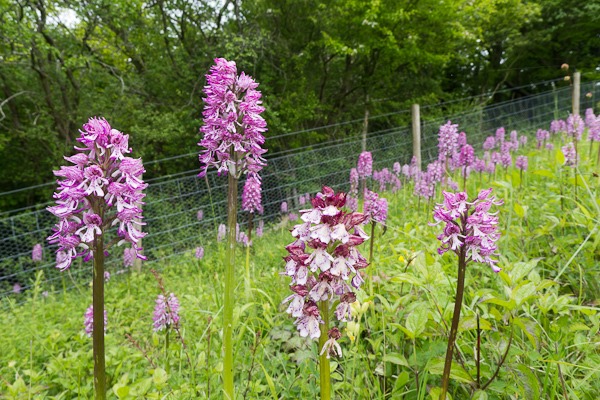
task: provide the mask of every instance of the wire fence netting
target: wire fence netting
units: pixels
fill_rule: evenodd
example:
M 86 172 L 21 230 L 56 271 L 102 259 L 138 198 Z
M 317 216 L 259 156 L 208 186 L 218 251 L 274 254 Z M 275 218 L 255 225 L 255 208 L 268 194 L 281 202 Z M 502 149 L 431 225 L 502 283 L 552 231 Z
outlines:
M 149 234 L 143 239 L 144 252 L 148 259 L 143 265 L 157 264 L 176 255 L 192 251 L 197 247 L 216 239 L 218 225 L 226 221 L 226 179 L 210 171 L 205 178 L 198 178 L 197 154 L 187 154 L 180 157 L 189 159 L 190 170 L 184 171 L 150 180 L 144 207 L 144 231 Z M 324 142 L 309 143 L 298 149 L 282 151 L 268 156 L 268 164 L 261 173 L 264 214 L 254 218 L 255 225 L 261 220 L 266 223 L 281 221 L 281 202 L 287 202 L 290 212 L 301 208 L 301 196 L 306 193 L 315 194 L 324 184 L 337 189 L 347 190 L 349 186 L 349 170 L 356 165 L 357 158 L 363 148 L 363 120 L 358 119 L 320 129 L 339 129 L 342 124 L 347 136 Z M 83 263 L 79 258 L 66 274 L 55 269 L 55 249 L 45 241 L 58 219 L 44 209 L 50 202 L 16 212 L 7 212 L 0 216 L 0 297 L 20 296 L 30 288 L 38 271 L 43 271 L 43 288 L 48 291 L 67 290 L 84 279 L 91 279 L 91 263 Z M 533 140 L 537 128 L 548 129 L 551 120 L 567 117 L 572 107 L 572 92 L 569 86 L 485 107 L 473 107 L 469 111 L 447 115 L 452 108 L 442 105 L 421 107 L 421 153 L 423 166 L 437 157 L 438 127 L 449 120 L 459 125 L 459 130 L 466 132 L 469 143 L 480 152 L 484 139 L 502 126 L 508 131 L 516 130 Z M 376 116 L 366 139 L 366 149 L 373 153 L 374 169 L 391 168 L 393 163 L 408 164 L 412 157 L 412 135 L 410 126 L 394 124 L 391 119 Z M 600 98 L 600 82 L 582 83 L 581 114 Z M 112 273 L 123 273 L 123 247 L 113 247 L 107 260 L 107 269 Z M 40 243 L 43 247 L 43 260 L 35 263 L 31 258 L 33 245 Z M 279 135 L 276 140 L 285 140 L 294 135 L 307 135 L 309 130 Z M 238 218 L 242 227 L 248 217 L 241 211 Z M 405 113 L 410 118 L 410 111 L 403 110 L 395 114 Z M 240 194 L 245 181 L 242 177 L 239 189 Z M 203 219 L 197 218 L 202 209 Z M 41 185 L 28 189 L 35 190 Z

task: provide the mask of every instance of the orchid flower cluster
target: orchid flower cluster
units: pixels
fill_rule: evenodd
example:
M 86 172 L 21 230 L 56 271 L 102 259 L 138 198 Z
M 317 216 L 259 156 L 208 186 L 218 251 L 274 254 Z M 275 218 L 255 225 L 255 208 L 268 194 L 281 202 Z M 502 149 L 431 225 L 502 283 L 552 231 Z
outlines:
M 383 168 L 382 170 L 373 172 L 373 180 L 379 183 L 379 191 L 382 192 L 387 190 L 389 184 L 389 189 L 394 193 L 401 189 L 402 185 L 400 180 L 396 174 L 391 172 L 388 168 Z
M 342 210 L 347 200 L 344 193 L 334 193 L 333 189 L 325 186 L 311 201 L 313 208 L 300 211 L 302 223 L 295 226 L 292 231 L 295 241 L 286 247 L 289 254 L 284 259 L 286 263 L 284 274 L 292 278 L 290 289 L 294 292 L 282 302 L 289 304 L 286 312 L 296 318 L 295 323 L 301 336 L 315 339 L 321 336 L 320 325 L 324 323 L 319 307 L 319 303 L 328 310 L 335 297 L 340 301 L 334 312 L 338 322 L 351 320 L 350 305 L 357 299 L 353 289 L 359 289 L 364 282 L 359 271 L 367 267 L 367 261 L 358 251 L 357 246 L 363 243 L 368 237 L 360 226 L 368 220 L 368 215 Z M 335 353 L 338 348 L 339 331 L 334 327 L 328 333 L 329 340 L 322 350 L 328 354 Z
M 593 141 L 600 142 L 600 115 L 598 116 L 594 115 L 593 109 L 587 108 L 585 114 L 586 118 L 585 119 L 585 124 L 588 129 L 588 140 Z
M 131 243 L 135 256 L 145 260 L 137 243 L 146 235 L 140 230 L 142 214 L 140 206 L 145 195 L 142 191 L 148 186 L 142 179 L 144 171 L 141 159 L 134 159 L 124 155 L 131 151 L 128 145 L 128 136 L 111 127 L 105 119 L 97 118 L 90 118 L 81 131 L 81 136 L 77 139 L 84 147 L 74 147 L 80 152 L 65 159 L 74 165 L 64 166 L 53 174 L 64 179 L 58 182 L 59 186 L 58 191 L 54 193 L 57 205 L 48 207 L 49 211 L 60 219 L 48 241 L 58 245 L 57 268 L 64 270 L 70 267 L 74 258 L 83 257 L 87 261 L 92 258 L 95 251 L 106 251 L 95 247 L 95 237 L 103 234 L 109 227 L 117 225 L 117 234 L 121 239 L 118 244 Z M 109 214 L 110 208 L 115 208 L 117 212 Z
M 262 203 L 262 193 L 260 176 L 256 173 L 250 173 L 247 177 L 242 194 L 241 203 L 242 210 L 246 211 L 250 213 L 255 213 L 264 214 L 264 209 Z
M 564 146 L 561 149 L 565 159 L 564 165 L 573 167 L 577 166 L 578 162 L 578 155 L 574 146 L 573 142 L 569 142 Z
M 180 304 L 176 296 L 172 293 L 170 293 L 167 299 L 163 294 L 159 294 L 156 301 L 153 317 L 153 327 L 154 331 L 159 331 L 172 326 L 177 326 L 180 320 L 179 313 Z
M 481 190 L 474 202 L 469 202 L 465 192 L 453 193 L 443 191 L 444 202 L 436 205 L 433 216 L 435 221 L 434 225 L 445 223 L 442 234 L 437 237 L 442 243 L 437 252 L 441 255 L 450 250 L 463 257 L 466 263 L 473 261 L 488 264 L 495 273 L 501 270 L 496 264 L 497 260 L 492 258 L 496 253 L 497 248 L 496 243 L 500 236 L 498 229 L 498 221 L 497 212 L 490 212 L 491 207 L 502 205 L 503 201 L 491 196 L 492 189 Z
M 379 198 L 378 194 L 369 190 L 366 190 L 365 197 L 364 214 L 368 216 L 368 221 L 379 223 L 384 225 L 387 219 L 388 211 L 388 201 L 384 198 Z
M 205 96 L 205 107 L 203 113 L 204 125 L 199 129 L 204 135 L 199 144 L 205 148 L 198 157 L 202 167 L 199 177 L 205 176 L 209 166 L 217 167 L 218 173 L 229 173 L 239 179 L 242 173 L 258 173 L 266 164 L 263 154 L 268 150 L 261 148 L 265 141 L 264 134 L 267 130 L 265 121 L 260 114 L 265 110 L 261 105 L 261 92 L 257 90 L 258 84 L 249 76 L 242 72 L 238 77 L 236 63 L 222 58 L 217 58 L 207 77 L 207 84 L 204 89 Z
M 93 306 L 89 306 L 86 310 L 84 314 L 84 328 L 85 332 L 88 337 L 91 337 L 93 333 Z M 104 329 L 106 332 L 107 322 L 107 312 L 108 311 L 104 310 Z
M 373 163 L 372 156 L 371 152 L 363 151 L 359 156 L 357 164 L 357 169 L 358 175 L 360 179 L 365 179 L 371 176 L 373 171 Z
M 350 173 L 350 189 L 347 195 L 346 200 L 346 205 L 351 211 L 356 212 L 358 209 L 358 203 L 359 181 L 359 176 L 357 168 L 351 168 Z

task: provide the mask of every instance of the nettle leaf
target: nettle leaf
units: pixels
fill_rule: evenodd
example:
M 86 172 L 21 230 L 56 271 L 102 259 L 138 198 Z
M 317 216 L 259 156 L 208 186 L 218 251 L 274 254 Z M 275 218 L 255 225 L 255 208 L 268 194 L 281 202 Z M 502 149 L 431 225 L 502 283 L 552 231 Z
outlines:
M 530 282 L 524 284 L 513 289 L 511 298 L 515 301 L 517 306 L 521 305 L 536 293 L 536 287 L 534 283 Z
M 517 327 L 526 335 L 533 347 L 537 348 L 539 340 L 539 328 L 534 321 L 527 319 L 518 317 L 513 320 L 513 324 Z
M 536 399 L 540 398 L 540 386 L 538 381 L 536 377 L 526 365 L 518 364 L 516 373 L 518 377 L 517 381 L 519 386 L 524 390 L 526 394 L 525 398 Z
M 428 308 L 424 307 L 418 307 L 409 314 L 406 320 L 406 329 L 413 333 L 413 338 L 419 336 L 424 330 L 426 326 L 428 319 Z
M 474 392 L 471 398 L 471 400 L 487 400 L 488 398 L 488 396 L 486 392 L 481 390 L 476 390 L 478 391 Z
M 486 299 L 482 302 L 485 303 L 489 303 L 498 305 L 510 311 L 514 310 L 516 308 L 516 304 L 514 300 L 512 298 L 509 300 L 503 300 L 496 297 L 492 297 L 487 299 Z
M 395 383 L 393 392 L 395 392 L 403 389 L 405 385 L 409 382 L 410 378 L 410 377 L 407 371 L 402 371 L 398 376 Z
M 400 353 L 388 353 L 383 357 L 383 361 L 385 362 L 389 362 L 394 364 L 409 367 L 409 365 L 405 357 Z
M 464 370 L 461 365 L 453 361 L 452 363 L 450 375 L 451 378 L 464 383 L 471 383 L 473 382 L 467 371 Z M 442 375 L 444 367 L 444 359 L 439 358 L 434 361 L 430 361 L 426 367 L 429 373 L 433 375 Z
M 163 387 L 167 381 L 168 377 L 168 376 L 165 370 L 161 368 L 157 368 L 154 370 L 153 377 L 153 381 L 154 383 L 159 389 Z

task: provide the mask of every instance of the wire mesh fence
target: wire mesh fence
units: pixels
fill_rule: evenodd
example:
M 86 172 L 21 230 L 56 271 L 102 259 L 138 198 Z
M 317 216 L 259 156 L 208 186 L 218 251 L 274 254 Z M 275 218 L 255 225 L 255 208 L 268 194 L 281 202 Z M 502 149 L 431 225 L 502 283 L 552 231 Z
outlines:
M 197 178 L 197 169 L 152 179 L 149 183 L 144 208 L 146 238 L 142 242 L 149 260 L 145 263 L 152 264 L 191 250 L 216 239 L 217 226 L 226 220 L 226 179 L 211 172 L 204 178 Z M 264 214 L 257 217 L 265 222 L 279 221 L 281 217 L 281 203 L 286 201 L 291 212 L 301 207 L 300 196 L 306 193 L 314 194 L 325 184 L 334 188 L 346 190 L 349 184 L 349 170 L 356 165 L 357 158 L 362 149 L 362 120 L 354 120 L 347 123 L 333 125 L 323 129 L 342 129 L 354 133 L 341 138 L 324 142 L 308 144 L 299 149 L 284 151 L 268 156 L 268 166 L 262 171 Z M 30 287 L 37 271 L 44 270 L 44 287 L 50 291 L 66 290 L 85 277 L 90 280 L 91 263 L 80 263 L 79 259 L 67 274 L 55 270 L 55 249 L 47 245 L 45 241 L 57 219 L 44 209 L 49 203 L 0 218 L 0 298 L 10 295 L 17 296 Z M 476 149 L 480 149 L 484 139 L 502 125 L 507 131 L 516 130 L 533 138 L 538 127 L 547 129 L 553 119 L 566 118 L 572 106 L 571 87 L 566 87 L 535 95 L 447 116 L 443 106 L 422 108 L 422 166 L 437 157 L 437 137 L 439 126 L 450 120 L 467 133 L 469 143 Z M 391 168 L 394 162 L 409 163 L 412 156 L 412 135 L 409 127 L 389 124 L 390 120 L 382 119 L 375 125 L 377 129 L 368 133 L 365 147 L 373 153 L 374 169 Z M 600 98 L 600 82 L 582 83 L 582 95 L 581 108 L 582 112 Z M 122 260 L 123 248 L 112 248 L 107 268 L 112 273 L 125 271 Z M 32 247 L 38 243 L 43 245 L 43 259 L 37 262 L 32 260 Z M 181 156 L 189 157 L 191 168 L 198 162 L 195 153 Z M 243 228 L 247 216 L 241 211 L 238 219 Z M 275 138 L 283 140 L 293 135 L 285 134 Z M 203 219 L 197 218 L 202 209 Z M 304 131 L 295 133 L 301 135 L 308 133 Z M 241 178 L 240 193 L 243 186 Z

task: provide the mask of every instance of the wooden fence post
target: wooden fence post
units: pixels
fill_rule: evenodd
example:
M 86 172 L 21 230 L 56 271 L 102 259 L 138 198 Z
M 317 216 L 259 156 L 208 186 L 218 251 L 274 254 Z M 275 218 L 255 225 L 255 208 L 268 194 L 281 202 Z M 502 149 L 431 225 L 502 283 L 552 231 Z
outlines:
M 573 77 L 573 94 L 572 103 L 573 109 L 572 111 L 573 115 L 580 115 L 580 85 L 581 73 L 579 72 L 574 72 Z
M 421 137 L 420 114 L 420 109 L 419 104 L 412 104 L 412 125 L 413 147 L 413 155 L 416 159 L 419 170 L 421 170 Z
M 364 119 L 362 135 L 362 139 L 361 146 L 362 152 L 365 152 L 366 150 L 368 128 L 369 112 L 368 104 L 369 100 L 369 95 L 367 94 L 365 98 L 365 106 Z

